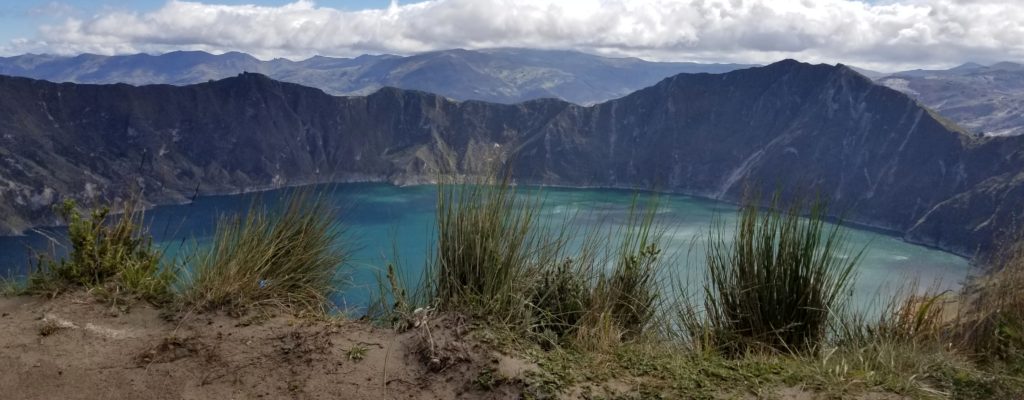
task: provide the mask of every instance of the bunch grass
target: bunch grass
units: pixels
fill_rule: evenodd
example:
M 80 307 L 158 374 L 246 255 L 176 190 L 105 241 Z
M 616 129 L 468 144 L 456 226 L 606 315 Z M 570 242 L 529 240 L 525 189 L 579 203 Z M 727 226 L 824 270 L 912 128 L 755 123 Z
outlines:
M 200 309 L 225 309 L 237 313 L 260 307 L 273 306 L 301 313 L 327 313 L 332 307 L 331 297 L 342 283 L 343 267 L 350 256 L 350 249 L 345 241 L 344 232 L 336 223 L 337 214 L 322 194 L 301 190 L 289 193 L 281 203 L 270 206 L 256 200 L 244 215 L 223 216 L 217 224 L 212 244 L 198 253 L 192 273 L 184 291 L 184 302 Z

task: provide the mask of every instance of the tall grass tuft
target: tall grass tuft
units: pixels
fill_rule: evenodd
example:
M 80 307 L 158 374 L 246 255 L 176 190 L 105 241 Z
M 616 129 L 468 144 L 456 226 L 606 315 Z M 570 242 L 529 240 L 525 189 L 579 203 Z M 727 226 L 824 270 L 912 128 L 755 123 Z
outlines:
M 85 287 L 99 294 L 106 294 L 116 298 L 126 295 L 137 297 L 154 302 L 169 301 L 172 295 L 171 289 L 176 277 L 173 268 L 162 268 L 161 263 L 162 253 L 153 247 L 152 236 L 145 230 L 143 214 L 134 200 L 124 201 L 121 215 L 113 216 L 109 207 L 96 208 L 87 216 L 82 216 L 73 200 L 65 200 L 56 210 L 68 225 L 69 255 L 58 260 L 45 255 L 39 257 L 34 273 L 30 275 L 27 290 L 34 293 L 56 293 L 72 287 Z
M 767 210 L 762 210 L 756 198 L 749 198 L 743 208 L 732 240 L 727 240 L 721 222 L 713 226 L 707 245 L 706 257 L 708 280 L 705 289 L 705 309 L 719 349 L 729 354 L 741 354 L 754 347 L 787 352 L 803 352 L 816 348 L 824 338 L 832 315 L 843 305 L 845 292 L 851 280 L 853 270 L 863 251 L 854 254 L 847 249 L 845 232 L 837 225 L 828 228 L 824 220 L 826 208 L 821 202 L 811 204 L 807 217 L 803 215 L 804 207 L 800 201 L 783 208 L 777 194 Z
M 436 247 L 428 264 L 423 285 L 427 292 L 427 302 L 445 311 L 461 312 L 536 338 L 543 344 L 592 344 L 596 342 L 616 342 L 641 336 L 650 325 L 658 305 L 657 273 L 661 265 L 659 237 L 653 226 L 655 205 L 645 209 L 634 206 L 622 232 L 605 232 L 599 227 L 583 232 L 572 216 L 558 221 L 542 221 L 542 197 L 538 194 L 520 194 L 507 177 L 478 183 L 457 185 L 439 184 Z M 389 278 L 392 290 L 381 295 L 397 306 L 402 302 L 395 301 L 405 289 L 396 291 Z
M 617 247 L 614 243 L 609 259 L 614 262 L 612 270 L 601 274 L 591 294 L 591 309 L 582 323 L 584 329 L 580 330 L 580 339 L 600 347 L 626 340 L 636 339 L 644 334 L 650 326 L 660 305 L 659 296 L 661 289 L 659 278 L 665 264 L 662 252 L 662 230 L 654 224 L 658 206 L 655 198 L 643 207 L 639 207 L 639 198 L 634 198 L 626 223 L 622 229 L 612 233 L 612 240 L 618 239 Z
M 553 255 L 558 244 L 550 241 L 545 232 L 540 229 L 538 218 L 541 204 L 539 196 L 519 195 L 507 177 L 500 181 L 457 185 L 439 184 L 436 225 L 437 231 L 437 247 L 426 272 L 429 295 L 441 309 L 457 310 L 478 316 L 494 317 L 507 325 L 527 320 L 525 303 L 533 281 Z
M 256 201 L 244 216 L 225 216 L 218 222 L 212 244 L 197 255 L 193 272 L 184 294 L 186 302 L 203 309 L 224 308 L 238 314 L 254 307 L 269 306 L 280 307 L 297 312 L 324 313 L 331 307 L 330 296 L 338 287 L 341 268 L 349 257 L 349 250 L 343 240 L 343 232 L 335 226 L 336 214 L 323 196 L 304 191 L 290 193 L 281 204 L 271 207 Z
M 945 341 L 950 323 L 956 319 L 952 307 L 959 300 L 954 293 L 939 290 L 938 281 L 929 287 L 922 287 L 917 279 L 910 279 L 884 302 L 876 320 L 870 320 L 861 313 L 856 313 L 843 319 L 844 325 L 839 332 L 838 339 L 850 342 L 855 345 L 881 340 L 910 343 L 937 342 Z

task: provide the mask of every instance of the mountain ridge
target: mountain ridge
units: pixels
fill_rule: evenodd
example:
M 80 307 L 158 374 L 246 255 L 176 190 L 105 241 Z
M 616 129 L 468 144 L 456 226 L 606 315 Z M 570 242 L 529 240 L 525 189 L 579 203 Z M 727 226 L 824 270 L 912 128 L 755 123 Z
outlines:
M 1010 62 L 1001 62 L 990 65 L 968 63 L 946 70 L 913 70 L 899 72 L 876 78 L 879 83 L 908 94 L 922 103 L 954 121 L 975 134 L 995 136 L 1012 136 L 1024 134 L 1024 65 Z
M 366 95 L 385 85 L 432 92 L 458 100 L 481 100 L 504 103 L 513 103 L 539 97 L 553 97 L 580 104 L 591 104 L 622 96 L 672 74 L 684 72 L 722 72 L 749 66 L 738 64 L 661 63 L 632 58 L 611 58 L 571 51 L 502 48 L 478 50 L 451 49 L 422 53 L 409 56 L 381 55 L 365 55 L 354 58 L 337 58 L 317 56 L 297 61 L 278 59 L 263 61 L 244 53 L 233 52 L 216 55 L 199 51 L 179 51 L 156 55 L 140 54 L 113 56 L 86 54 L 70 57 L 43 55 L 24 55 L 0 59 L 0 74 L 22 76 L 58 82 L 152 84 L 156 83 L 191 84 L 226 78 L 242 72 L 263 73 L 276 79 L 317 87 L 336 95 Z
M 262 73 L 277 79 L 320 88 L 333 95 L 366 95 L 386 86 L 437 93 L 460 101 L 477 100 L 510 104 L 536 98 L 558 98 L 578 104 L 589 105 L 620 97 L 678 73 L 721 73 L 755 66 L 740 64 L 711 64 L 650 62 L 636 58 L 612 58 L 565 50 L 544 50 L 513 48 L 475 50 L 455 49 L 433 51 L 407 56 L 388 55 L 363 55 L 353 58 L 312 57 L 296 61 L 278 58 L 264 61 L 239 51 L 215 54 L 199 51 L 176 51 L 157 55 L 137 54 L 114 56 L 87 54 L 64 56 L 27 54 L 0 59 L 0 74 L 14 75 L 59 82 L 152 84 L 161 83 L 184 85 L 226 78 L 242 72 Z M 946 70 L 914 70 L 886 73 L 851 67 L 871 79 L 909 95 L 975 134 L 1000 136 L 1024 134 L 1024 67 L 1017 63 L 1003 62 L 986 65 L 969 62 Z
M 1017 219 L 1014 211 L 1024 204 L 1024 143 L 1014 138 L 978 138 L 949 127 L 905 94 L 876 84 L 849 67 L 805 64 L 789 60 L 765 66 L 722 74 L 680 74 L 618 99 L 585 107 L 549 98 L 514 104 L 451 100 L 434 94 L 390 88 L 366 96 L 336 97 L 319 90 L 251 74 L 186 87 L 58 84 L 22 78 L 0 78 L 0 141 L 0 193 L 3 227 L 9 232 L 53 221 L 48 206 L 63 196 L 85 199 L 124 197 L 135 184 L 155 203 L 185 202 L 195 194 L 228 193 L 310 183 L 371 180 L 401 184 L 429 182 L 442 171 L 471 175 L 485 172 L 494 161 L 510 166 L 522 184 L 655 189 L 732 201 L 740 199 L 747 185 L 759 185 L 761 189 L 786 188 L 786 196 L 808 191 L 833 199 L 835 210 L 848 211 L 849 222 L 898 232 L 911 241 L 967 255 L 991 245 L 992 236 Z

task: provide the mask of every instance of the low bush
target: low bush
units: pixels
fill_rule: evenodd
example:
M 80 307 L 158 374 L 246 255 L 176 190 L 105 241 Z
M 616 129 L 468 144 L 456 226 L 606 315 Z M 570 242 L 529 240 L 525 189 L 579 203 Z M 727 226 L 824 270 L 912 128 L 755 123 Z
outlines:
M 27 290 L 31 293 L 43 293 L 54 294 L 73 287 L 84 287 L 114 299 L 124 295 L 135 296 L 153 302 L 168 302 L 172 296 L 171 289 L 176 277 L 174 268 L 161 266 L 162 253 L 154 248 L 152 236 L 145 230 L 143 213 L 139 210 L 137 201 L 124 201 L 120 215 L 112 216 L 109 206 L 96 209 L 86 216 L 81 215 L 74 200 L 65 200 L 56 210 L 68 225 L 69 254 L 65 257 L 59 258 L 51 255 L 43 255 L 38 258 L 35 271 L 29 276 Z

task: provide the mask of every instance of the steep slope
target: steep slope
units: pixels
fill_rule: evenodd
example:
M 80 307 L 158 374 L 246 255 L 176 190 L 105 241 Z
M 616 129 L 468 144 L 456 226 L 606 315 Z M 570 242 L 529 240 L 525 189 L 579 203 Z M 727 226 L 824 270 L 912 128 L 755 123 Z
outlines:
M 1014 63 L 1004 62 L 986 66 L 970 63 L 947 70 L 920 70 L 906 71 L 879 78 L 879 83 L 904 92 L 974 133 L 995 136 L 1024 135 L 1024 66 Z
M 652 188 L 736 201 L 748 184 L 825 195 L 852 221 L 905 233 L 912 240 L 968 255 L 991 242 L 993 233 L 1011 225 L 1024 199 L 1024 144 L 1020 138 L 980 138 L 957 131 L 901 93 L 876 84 L 845 66 L 810 65 L 788 60 L 767 66 L 721 74 L 681 74 L 618 100 L 585 107 L 554 100 L 539 100 L 513 105 L 453 101 L 427 93 L 385 89 L 365 97 L 333 97 L 315 89 L 274 81 L 255 73 L 188 87 L 56 84 L 20 78 L 0 78 L 0 212 L 7 232 L 52 221 L 47 207 L 63 195 L 81 198 L 123 196 L 135 186 L 154 202 L 183 202 L 195 193 L 223 193 L 301 183 L 354 180 L 383 180 L 400 183 L 429 181 L 439 169 L 470 173 L 482 171 L 494 160 L 511 164 L 522 183 Z
M 353 59 L 318 57 L 296 62 L 284 59 L 261 61 L 248 55 L 234 52 L 218 55 L 201 52 L 173 52 L 156 56 L 141 54 L 122 56 L 103 56 L 87 54 L 74 57 L 61 57 L 32 54 L 0 59 L 0 74 L 29 77 L 57 82 L 152 84 L 191 84 L 230 77 L 243 72 L 261 73 L 276 79 L 316 87 L 336 95 L 366 95 L 386 86 L 428 91 L 458 100 L 480 100 L 511 103 L 546 97 L 557 98 L 580 104 L 591 104 L 622 96 L 678 73 L 725 72 L 749 66 L 734 64 L 661 63 L 631 58 L 607 58 L 578 52 L 522 49 L 497 49 L 473 51 L 458 49 L 425 53 L 406 57 L 387 55 L 358 57 Z

